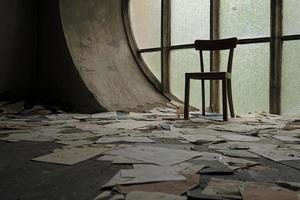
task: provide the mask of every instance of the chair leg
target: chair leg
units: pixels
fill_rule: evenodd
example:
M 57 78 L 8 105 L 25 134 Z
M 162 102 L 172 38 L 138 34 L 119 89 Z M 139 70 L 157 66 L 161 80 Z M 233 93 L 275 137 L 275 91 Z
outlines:
M 223 119 L 224 121 L 228 121 L 227 105 L 227 79 L 223 79 L 222 82 L 222 91 L 223 107 Z
M 184 107 L 184 119 L 188 119 L 189 117 L 189 106 L 190 90 L 190 79 L 189 77 L 185 77 L 185 92 Z
M 204 80 L 201 81 L 202 91 L 202 115 L 205 116 L 205 84 Z
M 231 80 L 228 80 L 227 84 L 228 96 L 229 105 L 231 117 L 233 118 L 235 117 L 234 110 L 233 102 L 232 93 L 232 87 Z

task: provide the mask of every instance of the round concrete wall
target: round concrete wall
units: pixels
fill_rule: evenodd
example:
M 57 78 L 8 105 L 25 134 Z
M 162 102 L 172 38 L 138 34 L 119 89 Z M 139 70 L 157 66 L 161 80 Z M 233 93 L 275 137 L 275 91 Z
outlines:
M 87 87 L 96 98 L 100 105 L 108 110 L 116 110 L 139 111 L 151 108 L 166 103 L 167 99 L 160 94 L 146 78 L 135 61 L 130 49 L 123 24 L 121 4 L 121 0 L 60 0 L 60 9 L 63 28 L 68 47 L 76 68 Z

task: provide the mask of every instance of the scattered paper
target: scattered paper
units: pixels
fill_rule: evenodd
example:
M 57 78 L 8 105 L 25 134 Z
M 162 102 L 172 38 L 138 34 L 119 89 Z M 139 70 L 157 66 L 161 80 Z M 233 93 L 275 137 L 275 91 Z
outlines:
M 261 157 L 256 154 L 250 152 L 246 150 L 229 150 L 231 149 L 227 150 L 228 149 L 222 150 L 223 149 L 219 150 L 216 150 L 219 152 L 223 154 L 224 155 L 234 157 L 250 158 L 258 158 Z
M 274 148 L 251 148 L 250 151 L 257 154 L 274 161 L 278 161 L 295 160 L 300 160 L 300 151 L 290 150 L 292 149 Z
M 135 146 L 137 147 L 132 147 L 119 150 L 115 150 L 107 152 L 107 154 L 116 155 L 143 161 L 147 163 L 151 163 L 163 166 L 168 166 L 176 164 L 192 158 L 195 157 L 199 156 L 202 154 L 200 152 L 183 150 L 171 149 L 157 147 L 147 146 Z
M 244 200 L 268 200 L 266 199 L 273 200 L 299 200 L 296 192 L 287 190 L 282 188 L 271 186 L 265 186 L 258 184 L 257 185 L 253 184 L 246 184 L 243 190 L 242 191 L 242 195 Z
M 83 140 L 96 137 L 97 136 L 93 134 L 88 132 L 80 132 L 78 133 L 67 133 L 60 135 L 57 139 L 64 141 L 82 140 Z
M 62 144 L 73 147 L 77 147 L 90 145 L 94 143 L 95 142 L 87 140 L 83 140 L 67 141 L 58 141 L 60 140 L 54 142 L 57 142 L 55 143 Z
M 147 137 L 136 137 L 126 136 L 128 137 L 123 136 L 121 137 L 103 137 L 96 141 L 98 142 L 95 143 L 100 143 L 104 144 L 109 143 L 124 142 L 135 143 L 152 143 L 156 142 L 152 140 Z
M 256 142 L 262 139 L 258 138 L 260 137 L 255 137 L 242 135 L 234 134 L 229 134 L 231 135 L 226 134 L 226 135 L 220 137 L 222 138 L 230 141 L 234 141 L 249 142 Z
M 177 173 L 173 168 L 169 167 L 163 167 L 155 165 L 139 164 L 134 164 L 132 169 L 123 169 L 118 172 L 109 182 L 102 186 L 103 187 L 111 187 L 117 185 L 124 185 L 142 183 L 146 183 L 163 181 L 178 180 L 183 180 L 187 179 L 183 176 Z
M 272 137 L 281 141 L 286 142 L 291 142 L 300 143 L 300 139 L 298 138 L 293 137 L 289 136 L 275 135 L 272 136 Z
M 104 125 L 105 128 L 109 128 L 124 129 L 129 129 L 129 130 L 141 128 L 148 126 L 154 125 L 155 124 L 159 124 L 159 122 L 155 121 L 143 121 L 127 120 L 121 120 L 123 121 L 118 121 L 118 122 L 106 125 Z
M 32 159 L 34 161 L 62 164 L 67 165 L 73 165 L 96 156 L 103 153 L 109 149 L 102 147 L 88 147 L 80 148 L 74 147 L 72 148 L 67 148 L 60 150 L 54 152 L 49 154 Z
M 169 181 L 153 183 L 140 184 L 136 185 L 118 186 L 117 185 L 117 190 L 122 193 L 129 193 L 134 191 L 155 192 L 167 193 L 168 194 L 181 195 L 199 185 L 199 175 L 191 175 L 187 176 L 186 174 L 186 180 L 174 181 Z
M 204 135 L 200 134 L 198 135 L 194 135 L 182 134 L 180 137 L 190 142 L 194 143 L 199 141 L 212 142 L 220 141 L 223 139 L 221 139 L 216 136 L 208 135 Z
M 167 194 L 163 193 L 153 192 L 143 192 L 135 191 L 130 193 L 126 196 L 126 200 L 187 200 L 187 197 L 180 196 Z
M 224 179 L 215 178 L 211 178 L 207 186 L 203 191 L 203 194 L 221 197 L 236 199 L 242 199 L 241 192 L 240 194 L 240 189 L 244 184 L 244 182 L 240 181 Z
M 255 126 L 240 124 L 228 124 L 226 125 L 210 125 L 206 128 L 214 129 L 215 130 L 224 131 L 240 133 L 245 133 L 249 132 L 254 131 L 256 130 Z
M 97 159 L 97 160 L 104 161 L 109 161 L 113 163 L 111 164 L 135 164 L 144 163 L 143 161 L 139 161 L 137 160 L 124 157 L 120 156 L 108 155 L 104 155 Z

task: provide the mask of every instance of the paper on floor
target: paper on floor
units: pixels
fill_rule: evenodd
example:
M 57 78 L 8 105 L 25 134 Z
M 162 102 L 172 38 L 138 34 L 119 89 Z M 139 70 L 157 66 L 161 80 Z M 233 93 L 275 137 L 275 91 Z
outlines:
M 254 131 L 256 130 L 255 126 L 240 124 L 228 124 L 224 125 L 210 125 L 206 128 L 222 131 L 234 132 L 241 133 L 245 133 L 249 132 Z
M 274 186 L 263 185 L 259 184 L 255 185 L 256 184 L 246 184 L 242 191 L 242 195 L 244 200 L 291 200 L 300 200 L 298 199 L 298 195 L 296 192 L 292 191 L 282 188 Z
M 257 154 L 274 161 L 278 161 L 293 160 L 300 160 L 300 151 L 290 150 L 292 149 L 274 148 L 251 148 L 250 151 Z
M 67 148 L 60 150 L 54 152 L 46 155 L 31 159 L 34 161 L 62 164 L 67 165 L 73 165 L 96 156 L 103 153 L 109 149 L 102 147 L 88 147 L 80 148 L 75 147 L 71 148 Z
M 176 164 L 192 158 L 195 157 L 199 156 L 202 154 L 200 152 L 183 150 L 165 148 L 148 146 L 135 146 L 137 147 L 132 147 L 119 150 L 115 150 L 107 152 L 107 154 L 116 155 L 143 161 L 147 163 L 151 163 L 163 166 L 168 166 Z
M 262 139 L 258 137 L 255 137 L 249 136 L 234 134 L 225 134 L 227 135 L 219 136 L 222 138 L 230 141 L 234 141 L 249 142 L 256 142 Z
M 236 199 L 242 199 L 240 191 L 240 189 L 244 184 L 244 182 L 240 181 L 224 179 L 215 178 L 211 178 L 207 186 L 203 191 L 203 193 L 207 195 L 211 195 L 221 197 Z
M 300 139 L 294 137 L 281 135 L 273 135 L 272 137 L 281 141 L 286 142 L 291 142 L 300 143 Z
M 202 141 L 211 142 L 221 141 L 223 139 L 218 138 L 217 136 L 209 135 L 205 135 L 201 134 L 195 135 L 182 134 L 180 137 L 190 142 L 194 143 L 198 141 Z
M 118 172 L 109 182 L 102 186 L 105 187 L 111 187 L 117 185 L 124 185 L 142 183 L 146 183 L 163 181 L 178 180 L 183 180 L 187 179 L 183 176 L 178 174 L 177 173 L 173 168 L 169 167 L 163 167 L 155 165 L 143 164 L 134 164 L 132 169 L 123 169 Z
M 77 147 L 90 145 L 94 143 L 95 142 L 87 140 L 83 140 L 67 141 L 58 141 L 60 140 L 54 142 L 57 142 L 55 143 L 67 145 L 73 147 Z
M 257 158 L 261 157 L 256 154 L 250 152 L 246 150 L 232 150 L 228 149 L 230 150 L 216 150 L 219 152 L 225 155 L 233 157 L 237 157 L 250 158 Z
M 126 200 L 187 200 L 187 197 L 180 196 L 168 194 L 156 192 L 143 192 L 135 191 L 130 193 L 126 196 Z
M 147 137 L 136 137 L 126 136 L 123 136 L 119 137 L 103 137 L 96 141 L 98 142 L 95 143 L 100 143 L 104 144 L 109 143 L 124 142 L 135 143 L 152 143 L 156 142 L 152 140 Z
M 56 139 L 60 140 L 65 141 L 82 140 L 92 138 L 96 137 L 97 136 L 93 134 L 88 132 L 81 132 L 77 133 L 65 133 L 61 135 Z
M 196 175 L 186 175 L 186 180 L 176 181 L 168 181 L 153 183 L 140 184 L 123 186 L 117 186 L 117 190 L 122 193 L 129 193 L 134 191 L 155 192 L 160 192 L 164 193 L 177 195 L 181 195 L 199 185 L 199 175 L 195 174 Z
M 226 156 L 222 156 L 221 161 L 232 169 L 234 170 L 239 169 L 247 168 L 257 165 L 261 164 L 257 162 L 244 159 L 237 158 Z
M 47 136 L 44 136 L 42 135 L 38 132 L 29 132 L 25 133 L 21 133 L 11 134 L 9 136 L 2 138 L 0 138 L 0 140 L 11 142 L 26 141 L 42 142 L 53 141 L 55 138 Z
M 124 157 L 120 156 L 110 155 L 104 155 L 97 159 L 97 160 L 104 161 L 110 161 L 114 164 L 133 164 L 144 163 L 143 161 L 139 161 L 137 160 Z
M 141 128 L 148 126 L 155 125 L 153 124 L 158 124 L 161 122 L 155 121 L 144 121 L 128 120 L 123 120 L 115 123 L 104 125 L 105 128 L 109 128 L 124 129 L 131 129 L 129 130 Z

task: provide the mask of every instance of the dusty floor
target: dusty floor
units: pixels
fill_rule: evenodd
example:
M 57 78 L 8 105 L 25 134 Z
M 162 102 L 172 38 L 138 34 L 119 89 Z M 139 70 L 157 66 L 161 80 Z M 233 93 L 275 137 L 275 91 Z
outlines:
M 148 113 L 104 113 L 91 115 L 73 114 L 2 114 L 0 125 L 0 200 L 51 199 L 77 200 L 88 199 L 141 199 L 138 195 L 144 195 L 142 199 L 156 199 L 149 193 L 136 194 L 131 191 L 145 191 L 169 193 L 176 196 L 165 196 L 164 199 L 251 199 L 253 194 L 263 195 L 252 186 L 265 187 L 266 196 L 256 196 L 255 199 L 270 198 L 270 191 L 280 197 L 298 200 L 300 185 L 300 123 L 297 117 L 287 118 L 261 113 L 256 113 L 240 116 L 225 123 L 220 120 L 222 116 L 212 114 L 204 118 L 198 113 L 191 113 L 191 119 L 187 121 L 178 118 L 175 109 L 155 109 Z M 132 177 L 124 179 L 126 173 L 137 173 L 139 165 L 151 169 L 156 166 L 160 170 L 173 170 L 170 175 L 162 174 L 151 175 L 153 171 L 139 171 L 141 177 Z M 182 180 L 190 176 L 196 177 L 198 181 L 189 187 L 177 186 L 184 191 L 174 191 L 175 186 Z M 142 148 L 141 152 L 135 157 L 130 157 L 130 149 Z M 174 184 L 171 188 L 156 187 L 155 183 Z M 120 172 L 122 178 L 110 185 L 113 177 Z M 239 180 L 238 186 L 227 187 L 235 180 Z M 213 185 L 213 181 L 218 182 L 220 187 Z M 174 156 L 172 152 L 177 152 L 178 157 Z M 128 184 L 137 187 L 133 190 Z M 180 158 L 181 153 L 186 156 Z M 160 155 L 166 156 L 159 159 Z M 66 151 L 66 154 L 59 154 Z

